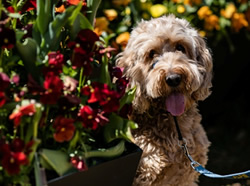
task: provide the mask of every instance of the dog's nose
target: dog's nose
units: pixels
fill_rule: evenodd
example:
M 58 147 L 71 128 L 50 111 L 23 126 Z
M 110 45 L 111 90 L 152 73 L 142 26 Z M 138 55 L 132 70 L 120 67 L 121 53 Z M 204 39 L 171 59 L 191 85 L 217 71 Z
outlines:
M 177 74 L 172 74 L 166 77 L 166 81 L 169 86 L 174 87 L 178 86 L 181 82 L 181 75 Z

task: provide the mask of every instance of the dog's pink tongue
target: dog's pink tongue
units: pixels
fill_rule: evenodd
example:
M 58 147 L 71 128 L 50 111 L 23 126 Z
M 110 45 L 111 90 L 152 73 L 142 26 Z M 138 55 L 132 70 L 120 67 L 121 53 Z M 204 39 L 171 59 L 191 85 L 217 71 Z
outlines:
M 184 113 L 185 107 L 185 102 L 184 95 L 179 93 L 172 93 L 166 100 L 166 108 L 168 112 L 169 112 L 174 116 L 179 116 Z

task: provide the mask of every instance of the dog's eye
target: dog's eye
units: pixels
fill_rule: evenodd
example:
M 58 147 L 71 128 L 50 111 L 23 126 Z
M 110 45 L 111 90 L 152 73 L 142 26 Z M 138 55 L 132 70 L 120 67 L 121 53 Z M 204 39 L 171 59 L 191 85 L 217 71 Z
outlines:
M 151 50 L 149 54 L 149 58 L 153 59 L 155 57 L 156 51 L 155 50 Z
M 176 50 L 178 51 L 182 51 L 180 52 L 185 53 L 185 49 L 183 45 L 179 44 L 176 45 Z
M 157 59 L 152 65 L 152 69 L 153 69 L 158 61 Z

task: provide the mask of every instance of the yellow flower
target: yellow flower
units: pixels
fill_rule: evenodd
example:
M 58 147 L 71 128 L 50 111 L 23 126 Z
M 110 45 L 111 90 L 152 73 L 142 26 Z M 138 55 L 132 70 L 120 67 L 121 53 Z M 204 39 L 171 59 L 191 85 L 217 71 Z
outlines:
M 214 29 L 219 30 L 220 28 L 219 24 L 219 20 L 218 16 L 217 16 L 213 14 L 214 15 L 211 15 L 205 18 L 205 26 L 204 26 L 206 30 L 210 30 L 210 31 Z
M 221 11 L 221 15 L 226 18 L 229 19 L 230 19 L 235 12 L 236 12 L 236 8 L 234 4 L 233 3 L 229 3 L 226 7 L 225 11 L 223 8 Z
M 199 19 L 202 19 L 200 20 L 204 19 L 212 14 L 212 12 L 209 8 L 208 6 L 204 6 L 200 8 L 197 13 L 199 17 Z
M 129 32 L 123 32 L 125 33 L 121 33 L 116 39 L 116 43 L 123 46 L 125 49 L 125 47 L 127 44 L 130 37 L 130 36 Z
M 131 9 L 128 7 L 126 7 L 125 12 L 126 15 L 130 15 L 131 13 Z
M 203 30 L 201 30 L 200 29 L 199 34 L 201 37 L 205 37 L 206 36 L 206 32 Z
M 112 0 L 112 3 L 116 6 L 122 6 L 120 5 L 126 6 L 132 1 L 130 0 Z
M 185 8 L 183 5 L 178 5 L 177 8 L 177 12 L 181 14 L 185 12 L 186 9 Z
M 233 29 L 237 32 L 239 32 L 240 29 L 244 27 L 248 27 L 249 24 L 248 23 L 246 19 L 244 14 L 242 13 L 234 13 L 232 17 L 232 23 L 231 21 Z
M 108 31 L 108 29 L 109 21 L 105 18 L 107 17 L 99 17 L 97 18 L 96 18 L 94 31 L 97 35 L 101 35 L 103 31 Z
M 160 4 L 157 4 L 150 7 L 150 12 L 153 18 L 154 17 L 158 17 L 162 16 L 162 15 L 167 13 L 167 9 L 164 5 Z
M 114 20 L 117 16 L 118 14 L 116 10 L 114 9 L 108 9 L 104 10 L 104 13 L 108 20 L 110 21 Z

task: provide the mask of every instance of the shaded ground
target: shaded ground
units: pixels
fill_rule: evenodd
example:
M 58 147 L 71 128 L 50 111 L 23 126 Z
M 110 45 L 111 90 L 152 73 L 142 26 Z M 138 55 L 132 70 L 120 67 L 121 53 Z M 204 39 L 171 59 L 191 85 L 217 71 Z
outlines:
M 207 167 L 209 170 L 219 174 L 226 174 L 250 170 L 250 89 L 250 42 L 243 38 L 237 36 L 237 38 L 233 38 L 236 46 L 235 53 L 230 55 L 225 43 L 222 43 L 212 49 L 214 54 L 214 68 L 213 93 L 208 99 L 200 104 L 200 109 L 203 116 L 203 124 L 207 133 L 208 137 L 212 143 L 209 154 L 209 161 Z M 222 186 L 234 184 L 234 186 L 245 185 L 250 185 L 250 180 L 225 180 L 206 178 L 201 175 L 200 182 L 200 186 Z

